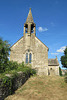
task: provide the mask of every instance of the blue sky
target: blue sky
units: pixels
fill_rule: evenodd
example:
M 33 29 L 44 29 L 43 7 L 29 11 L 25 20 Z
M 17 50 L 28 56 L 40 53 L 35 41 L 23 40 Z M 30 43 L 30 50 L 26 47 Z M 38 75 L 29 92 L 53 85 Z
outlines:
M 65 46 L 67 46 L 67 0 L 0 0 L 0 37 L 4 38 L 2 39 L 4 40 L 8 40 L 11 45 L 12 45 L 19 39 L 23 36 L 23 27 L 27 17 L 29 10 L 29 9 L 31 6 L 33 18 L 36 25 L 36 36 L 49 48 L 48 57 L 49 58 L 55 58 L 57 55 L 60 64 L 61 64 L 60 62 L 60 58 L 63 54 L 63 50 L 65 49 Z

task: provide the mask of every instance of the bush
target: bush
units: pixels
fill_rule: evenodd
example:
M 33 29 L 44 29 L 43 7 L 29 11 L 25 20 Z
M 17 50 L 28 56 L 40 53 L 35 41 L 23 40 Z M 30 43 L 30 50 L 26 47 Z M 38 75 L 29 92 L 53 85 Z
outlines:
M 13 61 L 8 61 L 8 63 L 5 69 L 5 71 L 3 72 L 3 75 L 5 74 L 8 74 L 9 73 L 9 74 L 13 74 L 19 72 L 20 71 L 24 72 L 27 75 L 30 73 L 30 75 L 33 75 L 36 74 L 36 70 L 31 68 L 31 66 L 29 67 L 29 66 L 24 64 L 24 62 L 21 63 L 21 64 L 19 64 L 17 62 L 13 62 Z M 1 76 L 3 76 L 1 75 Z M 2 74 L 2 73 L 1 73 Z
M 23 62 L 20 64 L 19 65 L 17 69 L 17 71 L 21 71 L 26 73 L 26 74 L 30 73 L 31 75 L 36 74 L 36 71 L 29 66 L 24 64 L 24 62 Z
M 0 37 L 0 73 L 3 73 L 4 72 L 7 65 L 9 55 L 10 47 L 10 46 L 7 41 L 3 41 Z
M 36 70 L 34 69 L 32 69 L 32 73 L 33 75 L 36 74 Z
M 64 51 L 64 55 L 62 56 L 61 57 L 61 61 L 62 67 L 63 67 L 67 68 L 67 45 L 66 48 Z
M 59 69 L 59 75 L 62 76 L 62 72 L 60 66 Z
M 19 64 L 17 62 L 9 61 L 8 61 L 5 71 L 16 70 L 18 68 Z

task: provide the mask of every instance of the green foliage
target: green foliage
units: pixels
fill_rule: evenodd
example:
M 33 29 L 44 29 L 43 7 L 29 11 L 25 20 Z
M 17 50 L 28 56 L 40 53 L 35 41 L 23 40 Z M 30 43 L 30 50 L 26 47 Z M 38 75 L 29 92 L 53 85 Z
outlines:
M 17 72 L 21 72 L 20 71 L 25 73 L 27 75 L 32 75 L 36 74 L 36 70 L 31 68 L 31 67 L 28 66 L 23 63 L 25 62 L 23 62 L 20 64 L 16 63 L 18 62 L 8 61 L 7 67 L 5 68 L 5 72 L 0 74 L 0 78 L 4 77 L 6 75 L 4 74 L 9 74 L 15 76 L 17 75 Z
M 12 94 L 11 87 L 12 89 L 12 79 L 10 77 L 4 76 L 2 79 L 2 83 L 0 87 L 3 88 L 1 87 L 6 88 L 7 86 L 8 93 L 11 94 Z
M 18 72 L 20 72 L 20 71 L 23 72 L 25 76 L 25 82 L 29 76 L 30 77 L 31 75 L 36 74 L 36 71 L 35 70 L 24 64 L 23 62 L 21 64 L 18 64 L 18 66 L 17 66 L 17 62 L 14 62 L 15 65 L 14 68 L 12 67 L 13 68 L 7 69 L 7 71 L 5 71 L 6 72 L 1 74 L 2 75 L 2 77 L 0 77 L 0 79 L 2 79 L 2 85 L 0 87 L 2 87 L 4 88 L 7 89 L 9 94 L 12 94 L 19 87 L 17 85 L 15 85 L 15 81 L 18 77 L 19 76 L 19 73 Z M 7 73 L 7 76 L 4 75 Z M 11 71 L 10 69 L 12 69 Z M 13 63 L 13 62 L 12 62 Z M 16 67 L 16 68 L 15 68 Z M 10 70 L 10 71 L 9 70 Z
M 5 71 L 5 67 L 7 66 L 8 59 L 10 48 L 9 49 L 10 46 L 7 41 L 3 41 L 0 37 L 0 73 Z
M 24 72 L 25 76 L 25 82 L 30 76 L 31 75 L 36 74 L 36 71 L 35 70 L 30 67 L 32 66 L 28 66 L 23 63 L 25 62 L 23 62 L 20 64 L 16 63 L 18 62 L 9 61 L 8 56 L 9 58 L 9 54 L 10 48 L 9 49 L 10 46 L 7 41 L 3 41 L 0 37 L 0 79 L 2 79 L 2 84 L 0 85 L 1 89 L 2 87 L 7 90 L 8 94 L 12 94 L 17 88 L 17 86 L 15 86 L 15 81 L 18 77 L 18 73 L 19 71 L 23 72 L 22 75 Z M 5 75 L 6 74 L 8 75 Z
M 11 74 L 15 73 L 19 71 L 25 72 L 26 74 L 30 73 L 31 74 L 35 74 L 36 73 L 34 69 L 33 71 L 30 65 L 28 66 L 23 63 L 25 62 L 23 62 L 20 64 L 16 63 L 18 62 L 9 61 L 8 56 L 9 56 L 10 46 L 7 41 L 3 41 L 0 37 L 0 73 L 6 73 L 4 74 L 8 73 L 12 73 Z
M 35 70 L 32 69 L 31 66 L 28 66 L 23 63 L 25 62 L 23 62 L 20 64 L 16 63 L 18 62 L 9 61 L 8 56 L 9 58 L 9 54 L 10 48 L 9 49 L 10 46 L 7 41 L 3 41 L 0 37 L 0 71 L 1 75 L 0 73 L 0 79 L 2 79 L 2 83 L 3 81 L 2 87 L 5 87 L 3 88 L 7 87 L 9 91 L 10 95 L 13 90 L 10 89 L 12 89 L 13 81 L 18 77 L 18 73 L 17 72 L 21 71 L 25 73 L 26 76 L 30 76 L 31 75 L 36 74 Z M 10 77 L 11 76 L 7 76 L 9 77 L 5 76 L 5 74 L 9 74 L 12 76 Z
M 36 74 L 36 70 L 34 69 L 32 69 L 32 73 L 33 75 Z
M 61 56 L 61 62 L 63 66 L 63 67 L 67 68 L 67 46 L 66 49 L 64 51 L 64 56 Z
M 7 65 L 5 69 L 5 71 L 16 70 L 18 68 L 19 64 L 17 62 L 9 61 L 8 60 Z
M 9 86 L 11 86 L 11 78 L 6 76 L 2 78 L 3 84 L 4 87 Z
M 36 74 L 36 71 L 29 66 L 24 64 L 24 62 L 23 62 L 20 64 L 19 65 L 17 69 L 17 71 L 21 71 L 27 74 L 30 73 L 31 75 Z
M 60 66 L 59 69 L 59 75 L 62 76 L 62 72 Z

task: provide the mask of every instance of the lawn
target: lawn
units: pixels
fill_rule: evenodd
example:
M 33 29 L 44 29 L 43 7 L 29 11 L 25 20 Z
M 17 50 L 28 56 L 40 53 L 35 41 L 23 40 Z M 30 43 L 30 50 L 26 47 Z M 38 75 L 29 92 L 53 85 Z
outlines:
M 67 83 L 64 82 L 64 77 L 56 76 L 40 76 L 42 77 L 36 76 L 31 76 L 33 77 L 29 78 L 27 82 L 16 91 L 14 92 L 16 93 L 12 95 L 7 97 L 5 100 L 67 100 Z

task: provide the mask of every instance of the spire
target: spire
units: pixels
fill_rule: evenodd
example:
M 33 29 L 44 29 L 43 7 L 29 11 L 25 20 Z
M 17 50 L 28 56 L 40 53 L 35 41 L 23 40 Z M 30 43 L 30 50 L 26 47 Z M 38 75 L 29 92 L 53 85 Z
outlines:
M 29 10 L 28 16 L 26 22 L 27 23 L 34 23 L 31 11 L 31 7 Z

